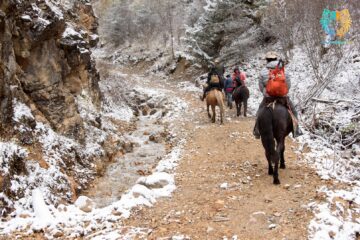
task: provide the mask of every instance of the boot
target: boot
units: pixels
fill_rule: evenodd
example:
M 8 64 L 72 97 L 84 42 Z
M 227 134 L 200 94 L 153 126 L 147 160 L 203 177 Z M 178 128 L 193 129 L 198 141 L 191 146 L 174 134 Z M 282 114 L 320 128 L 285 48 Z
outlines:
M 294 105 L 290 99 L 291 98 L 287 98 L 288 103 L 293 114 L 296 119 L 296 120 L 298 123 L 298 114 L 296 110 Z M 303 135 L 303 134 L 297 123 L 297 124 L 296 125 L 296 129 L 294 129 L 293 133 L 293 137 L 295 138 L 300 136 Z
M 260 139 L 261 136 L 259 131 L 257 122 L 256 122 L 253 130 L 253 134 L 256 139 Z
M 293 132 L 293 138 L 299 137 L 299 136 L 303 135 L 303 133 L 299 127 L 297 126 L 295 130 Z
M 203 101 L 204 101 L 205 97 L 206 97 L 206 93 L 204 91 L 203 96 L 200 96 L 200 100 Z

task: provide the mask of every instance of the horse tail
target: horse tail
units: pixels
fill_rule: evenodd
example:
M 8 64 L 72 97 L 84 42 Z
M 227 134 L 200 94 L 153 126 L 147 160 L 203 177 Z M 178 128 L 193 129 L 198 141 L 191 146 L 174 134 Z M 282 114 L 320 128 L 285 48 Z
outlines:
M 224 105 L 223 96 L 222 92 L 218 91 L 216 91 L 215 97 L 216 97 L 218 105 L 219 105 L 220 111 L 222 116 L 224 117 Z

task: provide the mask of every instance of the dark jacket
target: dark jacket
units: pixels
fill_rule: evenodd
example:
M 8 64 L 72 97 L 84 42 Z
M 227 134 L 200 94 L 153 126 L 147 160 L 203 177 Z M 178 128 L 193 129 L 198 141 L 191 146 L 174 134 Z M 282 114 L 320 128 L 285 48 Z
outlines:
M 224 85 L 224 87 L 225 91 L 230 92 L 230 89 L 232 92 L 233 88 L 233 81 L 231 77 L 229 77 L 225 80 Z
M 223 78 L 218 73 L 215 68 L 212 68 L 210 72 L 208 73 L 207 82 L 207 83 L 209 87 L 207 88 L 216 88 L 214 87 L 221 89 L 223 89 L 224 83 Z M 210 83 L 211 77 L 213 75 L 217 75 L 219 78 L 220 82 L 221 83 L 217 84 Z

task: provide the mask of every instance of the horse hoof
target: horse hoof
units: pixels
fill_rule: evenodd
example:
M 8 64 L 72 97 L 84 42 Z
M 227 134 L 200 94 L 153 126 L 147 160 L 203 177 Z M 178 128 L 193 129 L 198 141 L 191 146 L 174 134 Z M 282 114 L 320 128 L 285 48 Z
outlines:
M 281 184 L 280 183 L 279 179 L 274 179 L 273 184 L 277 185 Z
M 273 170 L 269 170 L 268 173 L 268 175 L 273 175 Z
M 280 165 L 280 169 L 286 169 L 286 166 L 284 165 Z

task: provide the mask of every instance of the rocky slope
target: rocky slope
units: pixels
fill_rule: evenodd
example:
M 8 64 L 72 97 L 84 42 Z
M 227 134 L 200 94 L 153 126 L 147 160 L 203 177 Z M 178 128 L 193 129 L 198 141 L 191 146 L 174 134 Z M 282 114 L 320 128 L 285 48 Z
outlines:
M 101 118 L 96 114 L 100 110 L 102 97 L 98 83 L 99 77 L 90 49 L 96 45 L 98 40 L 96 33 L 98 25 L 92 7 L 88 1 L 66 1 L 66 4 L 54 0 L 26 1 L 5 0 L 0 2 L 0 137 L 0 184 L 2 188 L 0 195 L 0 210 L 3 215 L 13 208 L 16 202 L 29 196 L 32 189 L 39 187 L 43 188 L 46 202 L 58 202 L 62 199 L 69 201 L 76 199 L 76 193 L 82 190 L 93 177 L 101 160 L 110 158 L 108 152 L 103 148 L 108 140 L 95 138 L 94 142 L 90 141 L 89 134 L 97 129 L 101 132 Z M 83 105 L 93 108 L 93 117 L 89 118 L 83 114 Z M 23 205 L 31 205 L 24 200 Z
M 261 23 L 263 15 L 263 10 L 268 2 L 261 0 L 230 0 L 218 1 L 208 0 L 205 7 L 205 11 L 192 28 L 188 28 L 186 33 L 185 40 L 188 52 L 206 65 L 212 59 L 220 56 L 223 62 L 227 62 L 230 66 L 241 62 L 252 56 L 268 43 L 273 38 L 270 34 L 262 28 Z
M 78 3 L 64 14 L 54 3 L 47 1 L 24 1 L 20 3 L 13 1 L 5 1 L 2 5 L 1 33 L 2 59 L 1 73 L 3 82 L 2 97 L 7 100 L 2 102 L 2 107 L 10 109 L 11 99 L 15 97 L 31 105 L 32 110 L 45 121 L 49 122 L 54 129 L 72 138 L 80 139 L 84 137 L 82 120 L 76 109 L 75 96 L 86 90 L 91 94 L 94 103 L 99 104 L 100 98 L 98 83 L 99 79 L 94 63 L 91 59 L 89 49 L 91 44 L 95 44 L 93 40 L 97 25 L 91 6 L 84 3 Z M 11 111 L 3 115 L 4 120 L 11 119 Z M 80 31 L 78 32 L 74 29 L 75 25 Z M 2 121 L 4 125 L 10 121 Z

